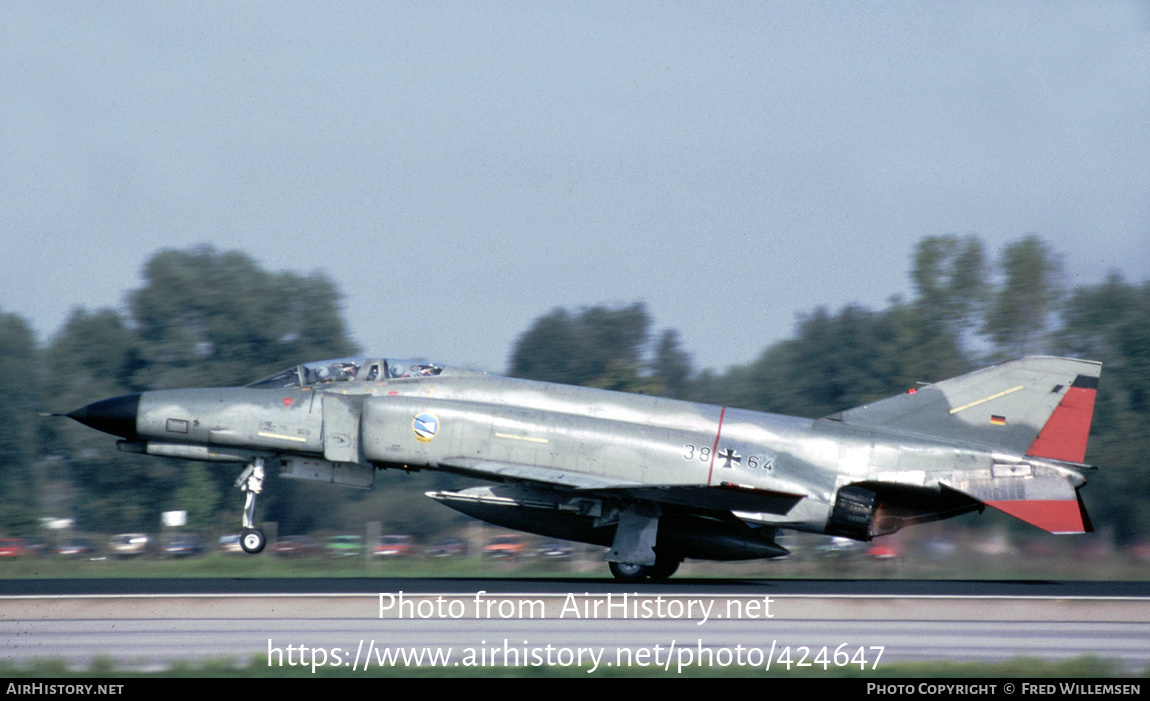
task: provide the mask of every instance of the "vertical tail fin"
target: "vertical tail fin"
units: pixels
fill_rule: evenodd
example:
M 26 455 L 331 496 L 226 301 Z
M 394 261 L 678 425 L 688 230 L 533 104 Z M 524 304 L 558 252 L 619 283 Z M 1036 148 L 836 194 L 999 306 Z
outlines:
M 855 408 L 827 418 L 847 423 L 979 444 L 1010 454 L 1050 458 L 1071 462 L 1083 462 L 1101 364 L 1093 361 L 1041 356 L 1030 356 L 939 382 L 916 391 Z

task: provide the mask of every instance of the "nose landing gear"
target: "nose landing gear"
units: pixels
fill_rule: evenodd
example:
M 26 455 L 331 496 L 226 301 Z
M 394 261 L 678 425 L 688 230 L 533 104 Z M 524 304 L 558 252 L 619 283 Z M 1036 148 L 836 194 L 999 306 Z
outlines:
M 266 538 L 262 531 L 256 528 L 254 522 L 254 513 L 257 496 L 261 493 L 265 475 L 264 462 L 263 458 L 255 458 L 240 475 L 235 484 L 245 493 L 245 506 L 243 514 L 242 523 L 244 530 L 241 536 L 240 543 L 242 549 L 249 554 L 256 554 L 262 551 L 266 544 Z

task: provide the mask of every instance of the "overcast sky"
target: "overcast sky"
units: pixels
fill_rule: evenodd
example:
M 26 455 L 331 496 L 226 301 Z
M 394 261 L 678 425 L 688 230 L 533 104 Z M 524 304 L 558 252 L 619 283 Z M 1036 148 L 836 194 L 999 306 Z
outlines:
M 46 342 L 76 306 L 121 308 L 144 264 L 158 249 L 202 244 L 244 251 L 269 270 L 324 271 L 339 283 L 353 337 L 366 351 L 504 371 L 512 344 L 534 319 L 554 308 L 645 301 L 659 328 L 676 328 L 700 368 L 751 362 L 766 345 L 792 335 L 796 314 L 857 303 L 880 310 L 894 294 L 910 297 L 909 258 L 916 242 L 927 235 L 977 233 L 995 256 L 1004 244 L 1036 232 L 1064 257 L 1068 285 L 1099 282 L 1112 269 L 1137 282 L 1150 278 L 1150 6 L 1145 3 L 579 2 L 303 2 L 4 2 L 0 20 L 0 310 L 27 318 Z

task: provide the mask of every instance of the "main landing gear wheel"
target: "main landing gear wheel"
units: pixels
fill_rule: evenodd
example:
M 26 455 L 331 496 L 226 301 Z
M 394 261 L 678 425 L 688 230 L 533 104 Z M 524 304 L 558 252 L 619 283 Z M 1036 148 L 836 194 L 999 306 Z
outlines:
M 647 577 L 652 567 L 631 563 L 609 562 L 609 568 L 614 577 L 618 580 L 625 583 L 638 583 L 644 581 Z
M 262 551 L 266 544 L 266 539 L 262 531 L 255 529 L 250 529 L 244 531 L 241 537 L 241 546 L 244 551 L 250 554 L 256 554 Z
M 625 583 L 637 583 L 649 579 L 653 581 L 664 581 L 670 577 L 676 572 L 683 560 L 681 556 L 670 554 L 655 557 L 657 562 L 653 565 L 643 565 L 632 563 L 609 562 L 610 569 L 615 578 Z

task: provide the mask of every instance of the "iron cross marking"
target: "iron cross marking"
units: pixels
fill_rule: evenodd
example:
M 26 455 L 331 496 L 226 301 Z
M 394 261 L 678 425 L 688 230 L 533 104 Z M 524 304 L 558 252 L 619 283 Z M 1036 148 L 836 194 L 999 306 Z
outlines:
M 724 460 L 723 468 L 733 468 L 733 464 L 741 464 L 741 456 L 735 451 L 727 447 L 718 457 Z

